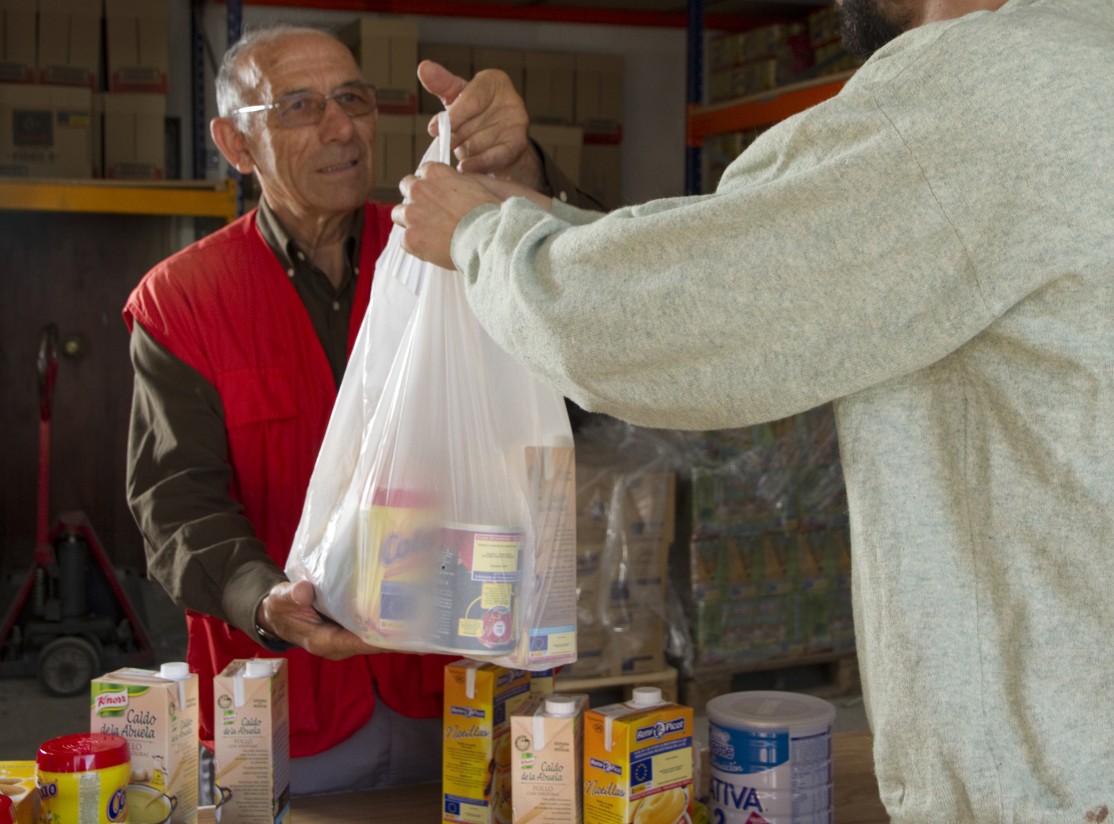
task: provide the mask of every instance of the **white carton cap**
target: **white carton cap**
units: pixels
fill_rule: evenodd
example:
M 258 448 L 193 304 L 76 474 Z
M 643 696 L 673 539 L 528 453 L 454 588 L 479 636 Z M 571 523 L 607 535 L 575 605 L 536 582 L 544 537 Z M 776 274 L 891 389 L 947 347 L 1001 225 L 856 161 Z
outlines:
M 250 678 L 257 678 L 264 677 L 269 678 L 274 675 L 274 667 L 269 659 L 254 658 L 247 660 L 244 670 L 244 676 Z
M 663 703 L 662 693 L 659 687 L 635 687 L 632 691 L 632 697 L 630 703 L 636 706 L 643 707 L 647 707 Z
M 190 674 L 187 662 L 168 662 L 161 664 L 159 672 L 160 677 L 170 680 L 180 681 L 188 679 Z
M 578 705 L 578 701 L 574 696 L 555 694 L 547 697 L 545 703 L 545 711 L 547 715 L 561 717 L 571 717 L 577 715 Z

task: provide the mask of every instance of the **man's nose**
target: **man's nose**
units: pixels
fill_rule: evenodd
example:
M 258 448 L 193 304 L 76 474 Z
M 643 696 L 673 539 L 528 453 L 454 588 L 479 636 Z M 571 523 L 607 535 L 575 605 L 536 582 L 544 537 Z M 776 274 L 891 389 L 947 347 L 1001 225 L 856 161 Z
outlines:
M 338 139 L 345 139 L 350 136 L 354 127 L 352 118 L 345 112 L 334 98 L 325 98 L 323 113 L 319 129 L 328 136 Z

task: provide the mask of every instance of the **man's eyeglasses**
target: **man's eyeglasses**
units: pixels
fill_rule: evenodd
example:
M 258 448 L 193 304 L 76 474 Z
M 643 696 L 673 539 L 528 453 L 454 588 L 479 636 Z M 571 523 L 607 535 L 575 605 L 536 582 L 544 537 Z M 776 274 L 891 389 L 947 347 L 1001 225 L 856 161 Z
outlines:
M 328 95 L 310 91 L 299 92 L 288 95 L 275 102 L 241 107 L 232 111 L 231 115 L 275 110 L 279 123 L 288 127 L 296 127 L 314 125 L 322 120 L 329 100 L 335 101 L 342 111 L 351 118 L 365 116 L 372 113 L 377 107 L 377 99 L 375 87 L 369 84 L 351 84 L 342 87 Z

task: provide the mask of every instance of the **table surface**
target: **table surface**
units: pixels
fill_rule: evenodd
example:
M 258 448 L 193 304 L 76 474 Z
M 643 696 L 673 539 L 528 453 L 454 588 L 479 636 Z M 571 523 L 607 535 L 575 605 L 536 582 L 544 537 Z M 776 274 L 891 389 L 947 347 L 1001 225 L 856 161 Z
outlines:
M 435 783 L 328 795 L 298 797 L 293 800 L 292 807 L 296 824 L 356 824 L 373 821 L 377 824 L 433 824 L 440 821 L 440 785 Z M 833 735 L 833 777 L 835 801 L 835 819 L 841 824 L 888 824 L 889 820 L 879 799 L 873 764 L 870 733 L 864 732 L 844 732 Z

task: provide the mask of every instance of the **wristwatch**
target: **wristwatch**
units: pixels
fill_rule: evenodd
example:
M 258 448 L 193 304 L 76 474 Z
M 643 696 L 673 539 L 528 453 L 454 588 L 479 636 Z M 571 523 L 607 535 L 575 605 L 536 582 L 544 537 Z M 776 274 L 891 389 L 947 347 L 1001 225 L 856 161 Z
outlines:
M 266 630 L 256 621 L 254 627 L 257 638 L 261 644 L 270 650 L 276 652 L 281 652 L 294 647 L 295 645 L 276 635 Z

